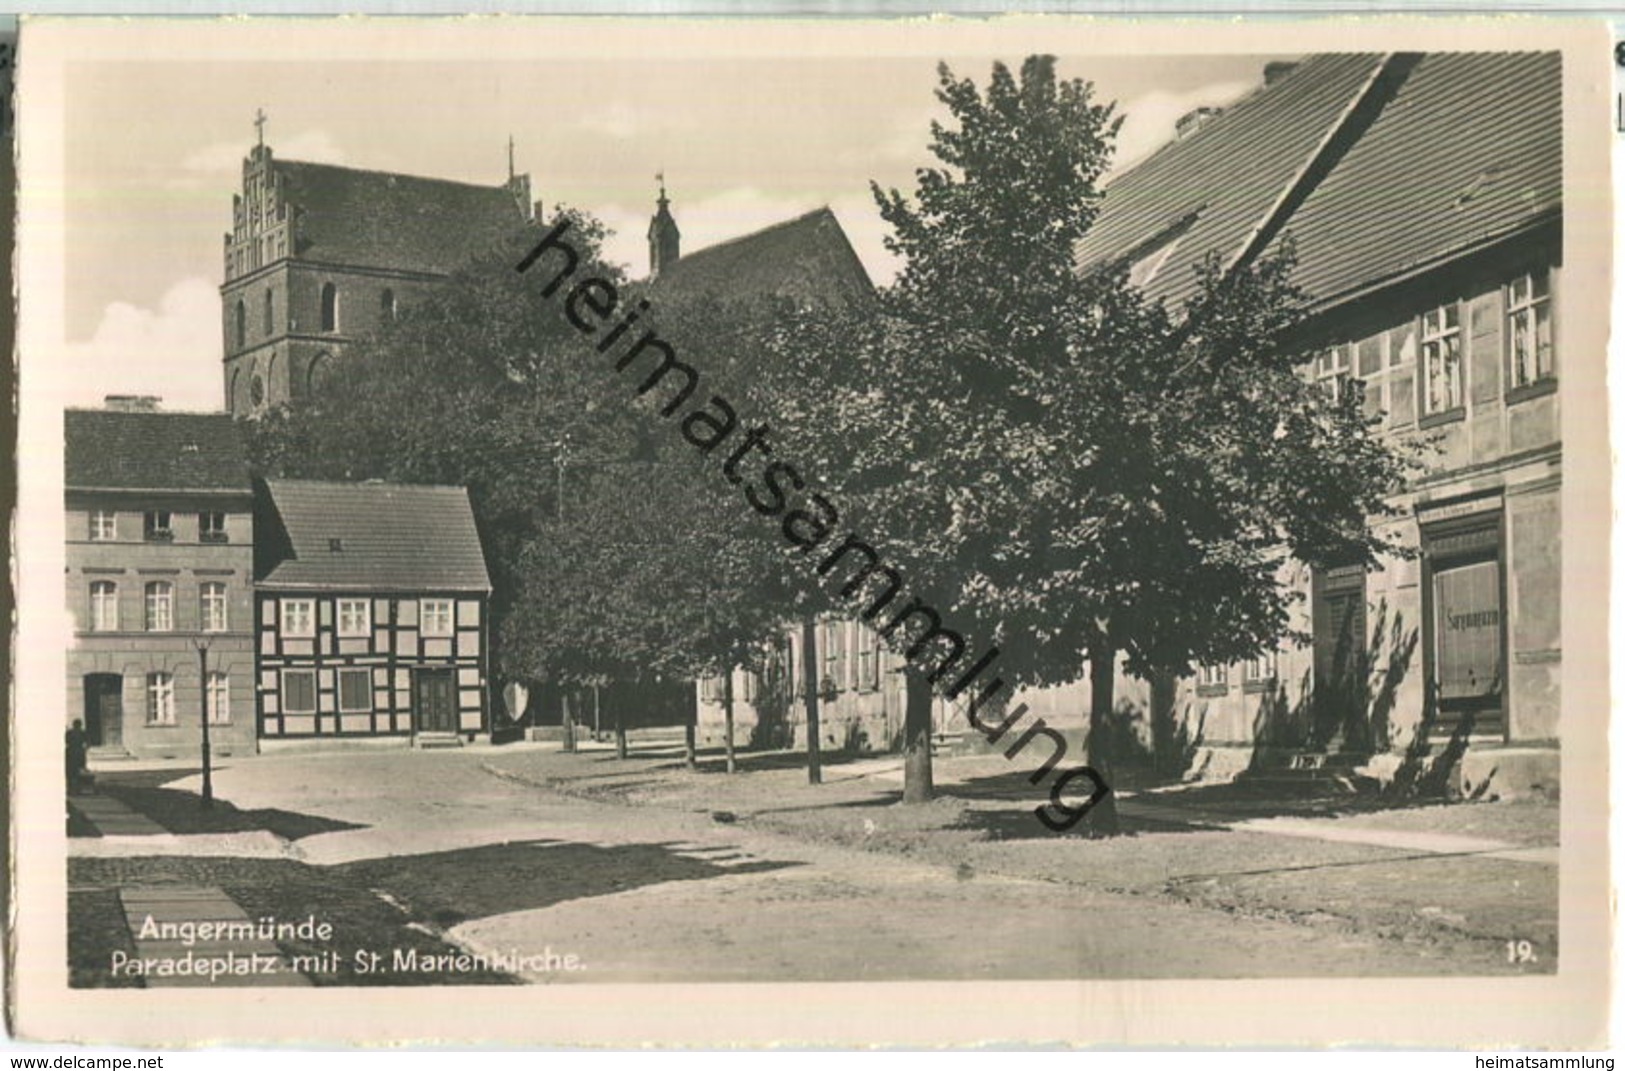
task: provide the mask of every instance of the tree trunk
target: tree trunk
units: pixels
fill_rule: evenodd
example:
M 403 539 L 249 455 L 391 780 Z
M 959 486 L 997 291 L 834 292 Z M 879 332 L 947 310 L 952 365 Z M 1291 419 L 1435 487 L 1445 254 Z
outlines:
M 810 616 L 803 620 L 801 629 L 802 677 L 804 683 L 805 711 L 808 763 L 809 784 L 822 784 L 821 768 L 819 708 L 816 641 L 816 621 Z
M 628 758 L 628 751 L 627 730 L 624 724 L 624 709 L 620 706 L 615 707 L 615 736 L 617 759 L 624 760 Z M 595 713 L 596 713 L 599 701 L 599 693 L 596 685 L 594 691 Z
M 906 687 L 904 726 L 904 785 L 903 802 L 909 804 L 929 802 L 934 796 L 931 747 L 933 694 L 931 686 L 924 674 L 908 667 L 905 671 Z
M 732 774 L 736 772 L 736 761 L 734 739 L 734 707 L 733 672 L 730 667 L 724 674 L 723 684 L 724 732 L 725 762 L 726 773 Z
M 1087 823 L 1096 836 L 1116 836 L 1122 832 L 1115 804 L 1115 795 L 1111 787 L 1113 782 L 1107 745 L 1108 733 L 1107 727 L 1114 703 L 1116 650 L 1107 643 L 1102 641 L 1091 645 L 1090 664 L 1091 703 L 1087 756 L 1090 767 L 1094 769 L 1106 787 L 1105 795 L 1088 814 Z
M 575 728 L 572 696 L 570 689 L 561 689 L 561 718 L 562 748 L 564 752 L 576 752 Z

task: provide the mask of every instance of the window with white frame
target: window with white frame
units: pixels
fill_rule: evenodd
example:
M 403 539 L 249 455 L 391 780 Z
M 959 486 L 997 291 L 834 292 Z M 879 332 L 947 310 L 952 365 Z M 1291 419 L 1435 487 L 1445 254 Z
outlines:
M 119 627 L 119 611 L 117 585 L 111 581 L 95 581 L 90 586 L 91 631 L 116 631 Z
M 856 670 L 858 688 L 865 690 L 872 690 L 877 687 L 876 675 L 874 671 L 877 654 L 874 634 L 859 626 L 857 637 L 857 663 Z
M 211 543 L 222 543 L 227 541 L 227 535 L 225 513 L 221 511 L 201 511 L 198 515 L 199 534 L 200 542 Z
M 1243 682 L 1250 685 L 1267 684 L 1275 680 L 1278 672 L 1277 653 L 1270 651 L 1246 662 L 1243 667 Z
M 280 602 L 281 632 L 284 637 L 309 637 L 315 634 L 314 600 L 306 598 L 283 598 Z
M 290 669 L 282 671 L 281 707 L 285 714 L 313 714 L 316 709 L 316 679 L 314 670 L 295 670 Z
M 206 690 L 206 707 L 208 722 L 212 725 L 229 725 L 231 720 L 229 676 L 226 672 L 212 671 L 208 675 Z
M 158 725 L 176 725 L 173 674 L 161 671 L 147 674 L 147 719 L 149 724 Z
M 91 511 L 89 517 L 89 538 L 94 541 L 110 541 L 116 539 L 116 515 L 113 510 L 97 509 Z
M 228 629 L 226 584 L 220 582 L 203 582 L 199 589 L 200 614 L 201 630 L 207 632 L 220 632 Z
M 372 671 L 366 668 L 343 668 L 338 671 L 338 697 L 340 712 L 369 712 L 372 708 Z
M 1453 301 L 1423 315 L 1421 333 L 1423 415 L 1450 413 L 1464 405 L 1464 382 L 1461 351 L 1461 336 L 1458 305 Z
M 338 599 L 338 632 L 341 637 L 366 637 L 371 633 L 370 612 L 370 599 Z
M 173 601 L 173 584 L 167 581 L 156 581 L 147 584 L 145 588 L 145 627 L 147 631 L 161 632 L 174 631 Z
M 450 636 L 453 632 L 453 605 L 450 599 L 425 599 L 420 602 L 420 628 L 422 635 L 438 637 Z
M 1198 676 L 1198 687 L 1204 689 L 1225 689 L 1228 685 L 1228 665 L 1204 665 L 1199 667 Z
M 1506 289 L 1510 371 L 1509 384 L 1512 389 L 1529 386 L 1552 377 L 1554 373 L 1549 270 L 1543 269 L 1522 275 L 1509 284 Z
M 1334 401 L 1342 401 L 1350 390 L 1352 382 L 1351 353 L 1353 347 L 1349 345 L 1338 345 L 1321 352 L 1315 359 L 1315 378 L 1323 387 Z
M 144 513 L 143 535 L 145 539 L 151 541 L 169 541 L 173 539 L 172 518 L 169 510 L 149 510 Z

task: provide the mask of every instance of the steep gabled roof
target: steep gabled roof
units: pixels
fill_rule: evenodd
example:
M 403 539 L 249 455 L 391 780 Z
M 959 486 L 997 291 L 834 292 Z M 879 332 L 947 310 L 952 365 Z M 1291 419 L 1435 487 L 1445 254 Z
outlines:
M 337 589 L 365 591 L 488 592 L 491 587 L 470 505 L 465 488 L 374 483 L 343 483 L 275 479 L 266 480 L 256 557 L 256 577 L 263 586 L 286 589 Z
M 1441 53 L 1424 55 L 1374 122 L 1294 214 L 1284 229 L 1295 241 L 1300 264 L 1294 279 L 1321 303 L 1449 259 L 1558 216 L 1562 201 L 1561 54 L 1553 53 Z
M 1562 185 L 1561 58 L 1558 52 L 1317 56 L 1272 85 L 1262 88 L 1188 137 L 1170 144 L 1107 186 L 1097 221 L 1077 250 L 1080 270 L 1127 263 L 1163 250 L 1167 256 L 1143 290 L 1176 305 L 1195 292 L 1193 267 L 1214 251 L 1229 265 L 1283 238 L 1294 241 L 1298 265 L 1294 278 L 1319 308 L 1560 218 Z
M 1304 176 L 1382 68 L 1381 56 L 1353 54 L 1313 57 L 1268 87 L 1259 89 L 1183 139 L 1170 143 L 1106 186 L 1097 220 L 1077 249 L 1079 269 L 1088 270 L 1130 260 L 1159 249 L 1159 239 L 1178 243 L 1144 288 L 1148 296 L 1177 305 L 1196 291 L 1193 268 L 1214 252 L 1227 262 L 1239 257 L 1296 183 Z
M 505 186 L 483 186 L 437 179 L 278 159 L 271 165 L 282 181 L 282 192 L 295 211 L 295 257 L 348 265 L 391 268 L 447 274 L 517 230 L 524 222 L 523 210 L 513 191 Z
M 69 490 L 196 491 L 250 493 L 251 483 L 244 446 L 232 416 L 223 413 L 137 412 L 69 408 L 64 414 L 65 489 Z
M 834 213 L 826 207 L 746 235 L 683 256 L 652 281 L 653 294 L 685 297 L 707 295 L 726 300 L 768 296 L 786 296 L 821 302 L 870 301 L 873 297 L 873 285 Z

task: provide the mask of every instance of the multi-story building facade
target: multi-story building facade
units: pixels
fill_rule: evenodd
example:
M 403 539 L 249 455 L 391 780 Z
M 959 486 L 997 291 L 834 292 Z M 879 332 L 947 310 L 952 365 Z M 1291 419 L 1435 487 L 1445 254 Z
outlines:
M 491 587 L 466 490 L 459 487 L 281 480 L 262 482 L 257 501 L 256 596 L 257 718 L 262 741 L 347 737 L 393 738 L 422 744 L 458 742 L 491 731 L 487 608 Z
M 225 398 L 230 413 L 249 416 L 272 406 L 296 403 L 319 383 L 324 368 L 354 340 L 392 320 L 435 289 L 459 266 L 514 232 L 532 217 L 529 176 L 511 174 L 506 184 L 487 186 L 280 159 L 261 141 L 243 161 L 242 190 L 233 197 L 233 228 L 224 236 L 224 282 L 221 289 Z
M 252 754 L 256 750 L 252 632 L 253 528 L 252 489 L 241 443 L 230 415 L 157 412 L 151 399 L 111 400 L 108 410 L 70 410 L 65 414 L 66 598 L 74 619 L 74 639 L 68 653 L 69 719 L 83 720 L 93 759 L 128 756 L 170 758 L 198 755 L 206 716 L 215 755 Z

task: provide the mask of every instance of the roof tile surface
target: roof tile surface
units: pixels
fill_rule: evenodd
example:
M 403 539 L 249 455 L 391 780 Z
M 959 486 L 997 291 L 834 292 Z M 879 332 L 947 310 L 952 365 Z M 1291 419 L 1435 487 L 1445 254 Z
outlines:
M 212 491 L 250 492 L 251 484 L 244 446 L 233 417 L 223 413 L 139 412 L 108 410 L 70 409 L 64 413 L 65 485 L 67 489 L 93 489 Z

